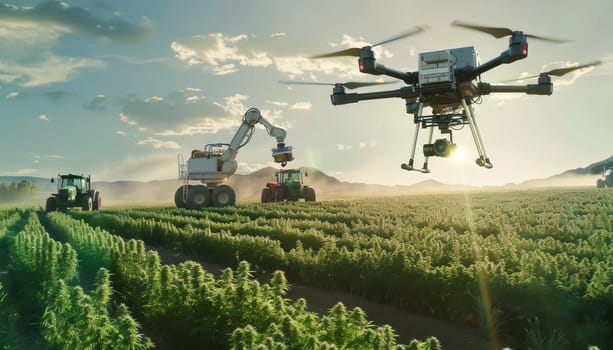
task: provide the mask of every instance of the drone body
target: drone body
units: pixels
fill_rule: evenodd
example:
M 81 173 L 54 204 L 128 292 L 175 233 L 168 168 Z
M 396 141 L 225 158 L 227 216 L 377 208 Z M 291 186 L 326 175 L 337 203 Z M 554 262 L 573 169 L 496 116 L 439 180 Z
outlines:
M 453 131 L 468 125 L 478 153 L 477 165 L 490 169 L 493 165 L 487 155 L 476 121 L 473 105 L 481 101 L 481 96 L 493 93 L 522 93 L 538 95 L 552 95 L 553 87 L 550 75 L 560 76 L 574 70 L 601 64 L 599 61 L 584 65 L 554 70 L 538 74 L 538 84 L 516 85 L 493 85 L 481 81 L 481 74 L 503 64 L 508 64 L 528 57 L 528 37 L 558 43 L 563 40 L 546 38 L 504 28 L 484 27 L 455 21 L 453 25 L 488 33 L 498 38 L 510 35 L 508 48 L 498 56 L 480 65 L 478 54 L 474 47 L 463 47 L 422 53 L 418 54 L 418 72 L 403 72 L 389 68 L 376 62 L 372 47 L 410 36 L 426 30 L 421 27 L 373 45 L 360 48 L 353 48 L 311 57 L 322 58 L 342 56 L 358 56 L 358 67 L 361 73 L 376 75 L 385 75 L 402 81 L 407 85 L 398 89 L 363 93 L 346 93 L 345 89 L 389 83 L 338 83 L 334 84 L 314 83 L 318 85 L 334 85 L 330 103 L 337 105 L 355 103 L 365 100 L 392 98 L 404 98 L 406 105 L 406 112 L 414 115 L 415 130 L 409 162 L 401 165 L 402 169 L 429 173 L 428 160 L 431 156 L 448 157 L 457 148 L 453 141 Z M 423 145 L 424 161 L 422 168 L 414 168 L 415 154 L 420 128 L 429 128 L 428 142 Z M 447 136 L 433 141 L 434 129 Z M 431 107 L 431 115 L 424 115 L 424 107 Z M 287 84 L 314 84 L 305 82 L 285 82 Z

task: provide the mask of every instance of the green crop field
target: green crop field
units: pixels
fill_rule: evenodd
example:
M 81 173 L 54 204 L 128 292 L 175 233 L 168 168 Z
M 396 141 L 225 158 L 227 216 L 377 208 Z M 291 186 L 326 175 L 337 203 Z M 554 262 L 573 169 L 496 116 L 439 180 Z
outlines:
M 309 300 L 289 300 L 286 295 L 289 285 L 295 284 L 355 295 L 405 311 L 479 329 L 493 348 L 536 349 L 564 349 L 613 348 L 611 337 L 613 309 L 613 191 L 592 189 L 560 189 L 518 192 L 487 192 L 422 196 L 388 197 L 309 203 L 250 204 L 199 211 L 171 208 L 106 208 L 97 212 L 70 211 L 47 214 L 33 209 L 3 209 L 0 214 L 0 348 L 112 348 L 143 349 L 178 343 L 181 348 L 258 349 L 438 349 L 447 345 L 433 337 L 400 344 L 392 327 L 374 324 L 360 308 L 350 309 L 340 303 L 322 314 L 309 310 Z M 176 264 L 164 263 L 157 252 L 171 252 L 185 261 Z M 227 267 L 218 277 L 203 268 L 199 261 Z

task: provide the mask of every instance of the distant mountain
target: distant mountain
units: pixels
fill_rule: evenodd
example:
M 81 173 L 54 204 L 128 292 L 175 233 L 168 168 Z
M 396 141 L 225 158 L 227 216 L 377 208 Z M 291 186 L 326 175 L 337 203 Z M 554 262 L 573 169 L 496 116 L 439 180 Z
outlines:
M 605 165 L 609 166 L 613 166 L 613 155 L 608 158 L 598 162 L 590 164 L 587 167 L 568 170 L 561 174 L 561 175 L 565 174 L 588 175 L 600 174 L 602 171 L 602 167 Z
M 565 171 L 559 174 L 545 178 L 528 180 L 518 184 L 510 184 L 503 186 L 507 188 L 515 188 L 519 189 L 524 188 L 560 187 L 573 187 L 596 186 L 596 182 L 601 173 L 603 165 L 613 163 L 613 156 L 610 156 L 609 158 L 593 163 L 585 167 L 582 167 Z

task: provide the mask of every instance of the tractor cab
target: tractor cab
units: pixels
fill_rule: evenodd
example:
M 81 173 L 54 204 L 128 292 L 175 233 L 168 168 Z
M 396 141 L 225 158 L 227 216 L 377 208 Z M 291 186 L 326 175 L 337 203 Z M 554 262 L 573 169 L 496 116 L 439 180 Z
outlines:
M 282 184 L 287 188 L 289 194 L 296 194 L 300 192 L 301 187 L 303 183 L 303 175 L 301 171 L 296 169 L 290 169 L 286 170 L 282 170 L 276 173 L 277 183 Z
M 57 196 L 61 201 L 75 201 L 83 192 L 87 192 L 89 189 L 89 179 L 79 175 L 67 174 L 69 175 L 58 175 L 57 182 L 57 187 L 58 191 Z M 53 183 L 55 179 L 52 177 L 51 182 Z

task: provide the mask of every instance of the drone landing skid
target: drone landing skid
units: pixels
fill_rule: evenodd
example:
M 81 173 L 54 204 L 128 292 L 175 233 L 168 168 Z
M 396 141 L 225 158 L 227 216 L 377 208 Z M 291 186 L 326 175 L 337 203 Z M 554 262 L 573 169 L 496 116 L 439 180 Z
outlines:
M 430 173 L 428 166 L 428 158 L 434 154 L 424 154 L 425 158 L 424 164 L 422 168 L 414 168 L 414 164 L 417 142 L 420 128 L 430 128 L 427 145 L 432 146 L 434 128 L 438 127 L 442 134 L 450 134 L 450 139 L 448 145 L 455 147 L 453 140 L 452 129 L 449 127 L 468 125 L 470 129 L 479 156 L 476 160 L 476 164 L 487 169 L 493 168 L 493 165 L 487 156 L 482 138 L 476 122 L 472 105 L 468 105 L 464 98 L 460 101 L 463 111 L 461 114 L 456 113 L 448 114 L 436 114 L 429 116 L 423 116 L 423 103 L 420 101 L 418 107 L 414 115 L 415 130 L 412 145 L 411 156 L 408 163 L 401 164 L 401 168 L 408 171 L 416 171 L 424 173 Z M 424 153 L 426 153 L 425 144 L 424 146 Z M 443 139 L 438 141 L 443 141 L 448 142 Z M 435 154 L 441 156 L 447 155 Z

